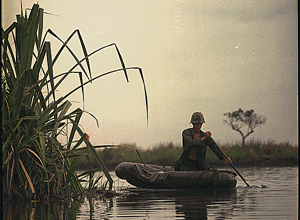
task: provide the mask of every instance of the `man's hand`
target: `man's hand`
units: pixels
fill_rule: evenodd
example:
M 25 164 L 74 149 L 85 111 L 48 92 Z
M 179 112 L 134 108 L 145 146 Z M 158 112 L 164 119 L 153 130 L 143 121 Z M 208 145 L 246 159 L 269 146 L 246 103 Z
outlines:
M 223 156 L 223 157 L 227 163 L 231 163 L 232 165 L 232 161 L 230 157 L 227 157 Z
M 203 141 L 207 139 L 207 138 L 212 136 L 212 133 L 210 131 L 206 131 L 205 134 L 205 136 L 201 138 L 201 141 Z
M 207 131 L 205 132 L 206 136 L 211 137 L 212 135 L 211 131 Z

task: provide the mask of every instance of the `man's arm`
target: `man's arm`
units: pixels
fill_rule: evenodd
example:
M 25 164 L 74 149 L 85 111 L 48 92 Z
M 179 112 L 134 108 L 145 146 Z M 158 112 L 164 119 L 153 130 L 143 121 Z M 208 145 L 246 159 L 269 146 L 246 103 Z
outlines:
M 218 156 L 220 160 L 223 160 L 224 158 L 222 153 L 219 148 L 215 142 L 212 138 L 213 137 L 207 137 L 206 140 L 207 140 L 207 144 L 214 153 Z

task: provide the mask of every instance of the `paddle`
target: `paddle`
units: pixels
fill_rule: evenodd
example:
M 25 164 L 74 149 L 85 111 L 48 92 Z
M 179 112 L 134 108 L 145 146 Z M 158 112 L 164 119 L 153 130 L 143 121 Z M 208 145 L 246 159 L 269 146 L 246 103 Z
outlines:
M 229 161 L 227 156 L 225 154 L 220 148 L 214 141 L 212 138 L 211 138 L 216 145 L 217 147 L 220 151 L 225 159 L 229 162 L 232 167 L 240 177 L 245 183 L 249 188 L 250 186 L 238 171 L 233 164 L 231 160 Z

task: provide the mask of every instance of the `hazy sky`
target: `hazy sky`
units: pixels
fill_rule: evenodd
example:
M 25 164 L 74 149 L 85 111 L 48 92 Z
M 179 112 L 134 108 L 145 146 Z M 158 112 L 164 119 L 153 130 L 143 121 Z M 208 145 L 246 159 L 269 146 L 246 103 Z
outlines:
M 49 28 L 64 40 L 76 29 L 80 30 L 89 52 L 113 42 L 117 44 L 127 66 L 137 66 L 143 69 L 149 101 L 149 123 L 147 127 L 143 87 L 138 71 L 129 71 L 129 84 L 121 72 L 98 80 L 86 87 L 85 109 L 99 119 L 100 128 L 96 126 L 95 120 L 86 114 L 81 123 L 95 145 L 102 144 L 136 143 L 139 147 L 149 147 L 165 142 L 181 143 L 181 131 L 189 126 L 190 118 L 193 112 L 200 111 L 204 114 L 206 122 L 202 127 L 204 131 L 211 130 L 215 140 L 221 143 L 234 143 L 241 140 L 241 136 L 224 123 L 224 113 L 242 109 L 247 110 L 251 109 L 267 118 L 266 124 L 256 130 L 248 139 L 267 141 L 298 143 L 298 21 L 297 0 L 200 0 L 196 1 L 172 0 L 126 0 L 122 1 L 104 0 L 75 1 L 39 0 L 39 4 L 44 10 L 58 16 L 44 15 L 44 31 Z M 111 47 L 93 56 L 91 60 L 93 77 L 110 70 L 121 67 L 115 50 Z M 2 4 L 4 29 L 15 20 L 15 15 L 20 13 L 20 0 L 3 0 Z M 55 68 L 57 74 L 66 71 L 75 64 L 65 52 Z M 62 95 L 79 84 L 78 77 L 73 76 L 60 87 L 58 93 Z M 82 108 L 81 94 L 78 92 L 69 99 L 74 101 L 73 108 Z M 74 37 L 70 45 L 82 59 L 78 38 Z M 47 37 L 52 43 L 53 55 L 60 44 L 52 37 Z M 23 8 L 31 8 L 35 1 L 23 0 Z

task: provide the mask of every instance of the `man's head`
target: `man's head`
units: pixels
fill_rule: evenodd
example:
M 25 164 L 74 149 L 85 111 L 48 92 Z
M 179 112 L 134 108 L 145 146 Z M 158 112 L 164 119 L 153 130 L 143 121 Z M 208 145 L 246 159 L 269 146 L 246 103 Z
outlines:
M 189 123 L 196 124 L 201 124 L 205 123 L 204 117 L 202 113 L 200 112 L 197 112 L 193 113 L 193 114 L 191 118 L 191 122 Z
M 202 123 L 192 123 L 193 125 L 194 132 L 197 133 L 201 130 L 202 126 Z

